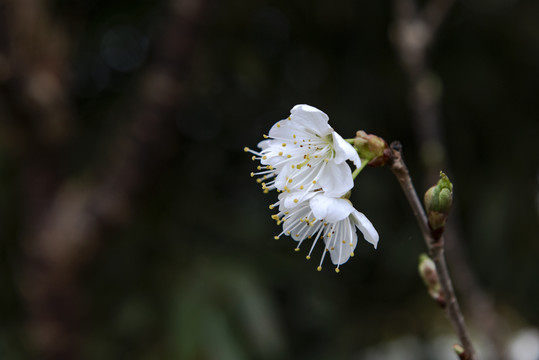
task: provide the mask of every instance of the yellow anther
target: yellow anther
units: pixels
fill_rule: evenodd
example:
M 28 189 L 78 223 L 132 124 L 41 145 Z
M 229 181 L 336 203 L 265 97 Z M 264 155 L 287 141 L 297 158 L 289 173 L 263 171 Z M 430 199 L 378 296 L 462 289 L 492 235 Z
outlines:
M 270 206 L 269 204 L 269 209 L 274 209 L 274 205 L 272 203 Z
M 321 271 L 322 269 L 321 265 L 320 267 L 319 265 L 317 268 L 317 271 Z
M 293 144 L 297 144 L 297 141 L 294 141 Z
M 279 152 L 278 155 L 281 156 L 283 155 L 283 152 Z
M 275 241 L 276 240 L 279 240 L 280 237 L 278 236 L 274 236 Z
M 304 186 L 302 184 L 300 187 L 300 190 L 303 190 L 304 188 Z
M 296 252 L 297 252 L 301 249 L 298 247 L 293 250 Z
M 291 155 L 287 155 L 287 158 L 291 158 Z
M 289 178 L 288 183 L 290 183 L 294 180 L 292 179 L 290 179 Z
M 354 252 L 351 252 L 350 256 L 353 257 L 354 257 L 355 253 L 354 255 Z
M 272 165 L 270 165 L 266 166 L 267 169 L 272 170 L 274 169 Z
M 336 249 L 333 247 L 330 248 L 331 252 L 332 251 Z
M 269 193 L 269 191 L 266 187 L 263 192 L 265 194 Z
M 339 268 L 335 268 L 335 272 L 338 273 L 340 272 Z
M 344 244 L 347 242 L 344 240 L 341 242 Z
M 254 161 L 255 159 L 256 161 L 256 156 L 253 155 L 251 159 Z
M 264 155 L 262 158 L 264 160 L 268 159 L 266 158 L 268 157 Z
M 254 172 L 251 172 L 250 176 L 253 177 L 254 177 L 255 173 L 254 175 Z
M 293 164 L 292 163 L 291 168 L 295 168 L 295 165 Z
M 306 238 L 311 239 L 313 237 L 310 235 Z
M 257 183 L 261 183 L 262 182 L 262 178 L 258 178 L 256 179 Z
M 327 164 L 329 161 L 329 159 L 324 159 L 324 160 Z
M 296 137 L 295 133 L 293 136 L 294 140 Z
M 318 182 L 315 180 L 314 179 L 312 183 L 315 184 Z
M 258 171 L 262 170 L 262 168 L 259 164 L 259 166 L 257 166 L 257 170 L 260 170 Z
M 327 236 L 329 239 L 332 235 L 332 233 L 329 233 Z
M 270 138 L 269 137 L 269 136 L 265 134 L 262 136 L 266 139 Z
M 307 260 L 310 260 L 311 258 L 308 254 L 306 257 Z
M 272 217 L 271 218 L 275 220 L 278 220 L 279 218 L 279 216 L 275 214 L 270 216 Z
M 286 147 L 287 144 L 286 143 L 282 143 L 282 147 Z
M 295 202 L 293 203 L 298 203 L 299 200 L 297 198 L 293 200 Z
M 291 120 L 291 119 L 290 115 L 287 119 L 287 120 Z
M 248 147 L 244 147 L 244 151 L 247 152 L 249 152 L 250 149 Z
M 281 123 L 277 123 L 276 125 L 279 129 L 281 127 L 280 124 Z

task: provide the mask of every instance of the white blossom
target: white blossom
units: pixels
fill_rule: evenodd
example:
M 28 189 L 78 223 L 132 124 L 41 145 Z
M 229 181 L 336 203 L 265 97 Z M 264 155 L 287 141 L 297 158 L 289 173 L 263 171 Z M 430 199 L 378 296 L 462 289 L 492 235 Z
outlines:
M 279 201 L 269 207 L 274 208 L 278 205 L 279 213 L 271 217 L 276 220 L 278 225 L 283 224 L 283 231 L 274 238 L 278 239 L 281 235 L 287 235 L 293 238 L 298 244 L 295 250 L 299 251 L 300 247 L 305 240 L 313 240 L 307 259 L 309 259 L 317 243 L 322 240 L 324 244 L 324 250 L 317 270 L 321 270 L 325 255 L 329 252 L 333 264 L 337 265 L 335 270 L 339 273 L 339 266 L 353 256 L 357 243 L 356 227 L 361 231 L 366 241 L 370 243 L 376 248 L 378 243 L 379 237 L 377 232 L 365 215 L 355 209 L 349 200 L 330 196 L 320 191 L 305 194 L 300 202 L 296 193 L 283 193 L 279 195 Z
M 246 148 L 245 150 L 254 154 L 253 159 L 260 160 L 261 164 L 258 168 L 259 171 L 250 175 L 260 177 L 257 181 L 261 183 L 265 192 L 274 189 L 281 191 L 298 193 L 297 198 L 302 199 L 312 191 L 322 189 L 326 195 L 338 197 L 343 195 L 353 187 L 352 171 L 345 160 L 351 160 L 357 168 L 361 166 L 361 161 L 356 150 L 328 125 L 328 115 L 318 109 L 308 105 L 296 105 L 292 109 L 289 117 L 276 123 L 270 130 L 268 135 L 264 135 L 265 139 L 258 144 L 260 152 Z

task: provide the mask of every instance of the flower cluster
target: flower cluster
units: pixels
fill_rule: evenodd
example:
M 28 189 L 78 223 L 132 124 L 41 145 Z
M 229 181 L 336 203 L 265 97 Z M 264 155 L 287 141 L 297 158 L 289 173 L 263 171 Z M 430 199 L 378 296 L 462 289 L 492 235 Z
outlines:
M 278 209 L 278 213 L 272 216 L 283 229 L 276 239 L 283 235 L 288 235 L 298 242 L 296 252 L 305 240 L 313 239 L 307 259 L 310 259 L 313 250 L 320 239 L 324 244 L 324 251 L 318 268 L 320 272 L 325 255 L 329 252 L 332 262 L 337 265 L 336 270 L 352 256 L 357 243 L 356 227 L 362 232 L 366 240 L 377 248 L 378 234 L 368 219 L 353 207 L 347 196 L 354 185 L 352 172 L 346 160 L 351 161 L 358 169 L 361 165 L 361 161 L 356 150 L 329 126 L 328 117 L 325 113 L 309 105 L 295 105 L 288 118 L 277 122 L 258 145 L 260 152 L 245 147 L 245 151 L 253 154 L 252 159 L 260 161 L 257 172 L 251 173 L 252 178 L 256 176 L 265 194 L 274 189 L 279 192 L 278 201 L 270 206 L 270 209 Z

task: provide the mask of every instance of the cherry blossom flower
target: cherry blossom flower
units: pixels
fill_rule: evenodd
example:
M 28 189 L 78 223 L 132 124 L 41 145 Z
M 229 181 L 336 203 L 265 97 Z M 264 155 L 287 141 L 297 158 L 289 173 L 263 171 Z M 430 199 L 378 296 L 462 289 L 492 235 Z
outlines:
M 254 176 L 260 176 L 257 180 L 262 186 L 265 192 L 275 189 L 286 192 L 297 192 L 298 199 L 303 199 L 311 191 L 321 189 L 329 196 L 342 196 L 353 187 L 352 171 L 345 160 L 351 160 L 357 168 L 361 166 L 361 161 L 356 150 L 328 125 L 328 115 L 318 109 L 308 105 L 296 105 L 292 109 L 289 117 L 276 123 L 270 130 L 268 135 L 263 136 L 267 139 L 260 142 L 257 146 L 262 150 L 256 151 L 245 147 L 245 151 L 254 153 L 253 160 L 259 160 L 261 164 L 258 168 L 258 172 L 250 174 Z
M 283 224 L 283 231 L 274 238 L 278 239 L 281 235 L 287 235 L 293 238 L 298 244 L 295 250 L 299 252 L 301 244 L 306 240 L 313 240 L 307 259 L 311 258 L 312 253 L 319 240 L 323 240 L 324 250 L 317 270 L 321 270 L 326 253 L 330 254 L 331 261 L 337 266 L 335 271 L 339 273 L 339 266 L 349 260 L 353 256 L 357 243 L 356 227 L 361 231 L 366 241 L 377 247 L 379 236 L 371 222 L 367 219 L 365 215 L 355 209 L 349 200 L 341 198 L 332 197 L 320 191 L 315 191 L 304 196 L 301 202 L 295 193 L 283 193 L 279 195 L 279 201 L 269 207 L 272 208 L 279 207 L 279 213 L 271 217 L 276 220 L 278 225 Z

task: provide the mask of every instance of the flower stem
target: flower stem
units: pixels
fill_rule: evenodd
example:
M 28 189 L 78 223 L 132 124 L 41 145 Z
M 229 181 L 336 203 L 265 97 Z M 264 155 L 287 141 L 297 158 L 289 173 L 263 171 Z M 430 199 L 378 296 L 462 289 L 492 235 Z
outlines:
M 352 174 L 353 180 L 357 179 L 356 178 L 363 169 L 365 168 L 369 161 L 366 159 L 361 159 L 361 165 L 360 167 L 355 169 Z
M 402 149 L 401 144 L 394 141 L 391 145 L 391 152 L 389 164 L 391 170 L 396 177 L 410 205 L 418 223 L 432 259 L 436 265 L 436 268 L 446 302 L 445 312 L 451 324 L 461 343 L 467 360 L 476 360 L 475 352 L 459 305 L 454 291 L 451 278 L 446 263 L 444 252 L 444 240 L 443 236 L 437 239 L 432 236 L 425 211 L 414 187 L 406 165 L 402 157 Z

